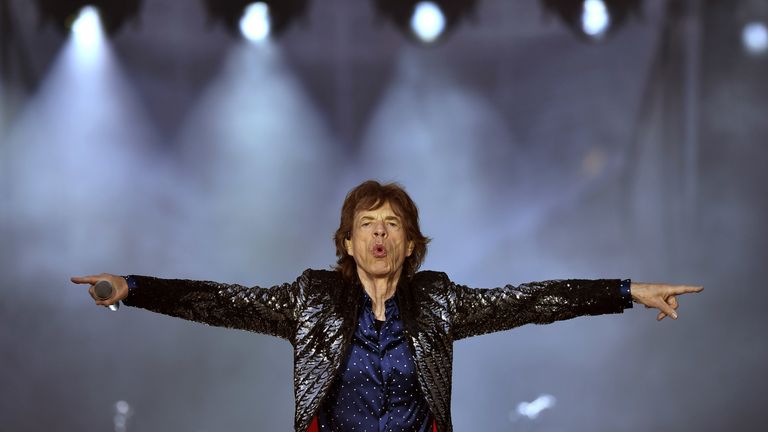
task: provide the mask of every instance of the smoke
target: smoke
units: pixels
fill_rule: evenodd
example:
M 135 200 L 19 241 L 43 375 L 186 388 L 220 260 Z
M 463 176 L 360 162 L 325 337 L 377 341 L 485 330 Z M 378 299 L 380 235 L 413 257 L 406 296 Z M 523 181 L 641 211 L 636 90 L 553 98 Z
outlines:
M 305 267 L 327 268 L 334 260 L 331 238 L 345 191 L 369 177 L 402 182 L 421 209 L 423 231 L 434 239 L 424 268 L 446 271 L 455 282 L 487 287 L 550 278 L 631 278 L 637 281 L 704 284 L 703 294 L 681 297 L 680 320 L 655 322 L 655 313 L 638 305 L 621 315 L 583 318 L 470 339 L 455 345 L 452 412 L 456 430 L 700 430 L 747 429 L 761 419 L 766 356 L 764 300 L 766 217 L 765 62 L 729 46 L 728 36 L 741 27 L 726 6 L 705 7 L 697 194 L 683 221 L 669 207 L 677 205 L 674 142 L 655 133 L 675 126 L 674 107 L 650 104 L 652 116 L 641 120 L 654 61 L 668 62 L 659 51 L 663 3 L 649 2 L 645 21 L 625 27 L 603 45 L 582 45 L 554 23 L 540 23 L 536 2 L 483 2 L 476 25 L 465 25 L 442 45 L 425 49 L 408 46 L 405 39 L 359 18 L 371 15 L 367 2 L 314 2 L 310 24 L 269 45 L 249 46 L 204 28 L 203 11 L 164 0 L 146 1 L 140 26 L 112 38 L 93 62 L 78 62 L 74 44 L 55 46 L 49 33 L 37 33 L 31 3 L 16 1 L 23 43 L 41 80 L 32 93 L 14 79 L 0 84 L 0 221 L 0 347 L 0 417 L 10 430 L 207 430 L 289 430 L 292 412 L 291 345 L 270 337 L 204 326 L 125 307 L 114 313 L 93 306 L 83 287 L 68 283 L 69 276 L 102 272 L 204 279 L 263 286 L 294 279 Z M 339 51 L 330 27 L 340 21 L 357 42 Z M 329 120 L 360 125 L 359 143 L 337 129 Z M 342 90 L 328 85 L 338 71 L 358 81 Z M 545 395 L 523 406 L 525 416 L 511 425 L 509 414 L 532 395 Z M 360 88 L 383 88 L 375 98 Z M 342 110 L 341 120 L 327 111 Z

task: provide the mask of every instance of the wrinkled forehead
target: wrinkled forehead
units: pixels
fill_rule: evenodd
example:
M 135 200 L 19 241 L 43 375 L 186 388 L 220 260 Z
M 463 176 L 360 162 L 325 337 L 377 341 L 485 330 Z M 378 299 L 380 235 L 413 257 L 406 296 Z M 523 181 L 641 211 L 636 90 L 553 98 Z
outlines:
M 397 217 L 402 219 L 402 212 L 398 204 L 390 200 L 382 199 L 375 197 L 368 197 L 360 200 L 356 205 L 354 218 L 358 218 L 362 213 L 369 212 L 375 212 L 388 204 L 392 211 Z

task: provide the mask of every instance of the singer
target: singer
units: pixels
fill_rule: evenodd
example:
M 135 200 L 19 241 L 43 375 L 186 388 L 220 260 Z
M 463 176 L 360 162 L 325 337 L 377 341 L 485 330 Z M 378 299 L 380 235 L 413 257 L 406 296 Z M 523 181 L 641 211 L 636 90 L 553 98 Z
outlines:
M 702 291 L 700 286 L 639 283 L 624 279 L 578 280 L 553 280 L 487 289 L 475 289 L 452 282 L 444 272 L 418 271 L 425 257 L 429 240 L 420 231 L 417 207 L 400 185 L 366 181 L 348 192 L 341 210 L 340 223 L 334 238 L 338 260 L 333 270 L 306 270 L 293 282 L 266 288 L 202 281 L 105 274 L 71 278 L 73 283 L 90 284 L 89 292 L 98 305 L 124 304 L 190 320 L 273 335 L 288 340 L 294 349 L 295 428 L 296 432 L 341 431 L 451 432 L 451 411 L 452 343 L 462 338 L 510 329 L 529 323 L 544 324 L 585 315 L 620 313 L 635 302 L 658 310 L 657 321 L 668 316 L 677 320 L 677 295 Z M 95 295 L 94 285 L 104 279 L 114 286 L 113 296 L 105 300 Z

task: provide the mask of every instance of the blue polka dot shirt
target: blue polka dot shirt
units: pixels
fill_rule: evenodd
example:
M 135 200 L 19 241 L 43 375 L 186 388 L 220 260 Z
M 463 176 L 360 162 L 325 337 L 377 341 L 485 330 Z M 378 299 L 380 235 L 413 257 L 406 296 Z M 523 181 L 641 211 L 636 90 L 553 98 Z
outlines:
M 385 321 L 376 321 L 369 296 L 363 292 L 365 305 L 362 309 L 349 354 L 319 412 L 318 423 L 320 431 L 326 432 L 431 432 L 431 414 L 419 386 L 412 354 L 408 345 L 394 296 L 385 302 Z

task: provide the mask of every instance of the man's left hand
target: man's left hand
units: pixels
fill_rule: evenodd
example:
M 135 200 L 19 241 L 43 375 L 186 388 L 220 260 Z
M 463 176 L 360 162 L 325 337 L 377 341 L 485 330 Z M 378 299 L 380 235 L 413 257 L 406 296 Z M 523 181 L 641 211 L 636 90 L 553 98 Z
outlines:
M 649 283 L 638 283 L 632 282 L 630 288 L 633 301 L 643 304 L 647 308 L 655 308 L 660 311 L 657 317 L 657 321 L 661 321 L 664 317 L 669 316 L 674 319 L 678 319 L 676 311 L 679 305 L 676 296 L 681 294 L 702 292 L 703 286 L 673 285 Z

